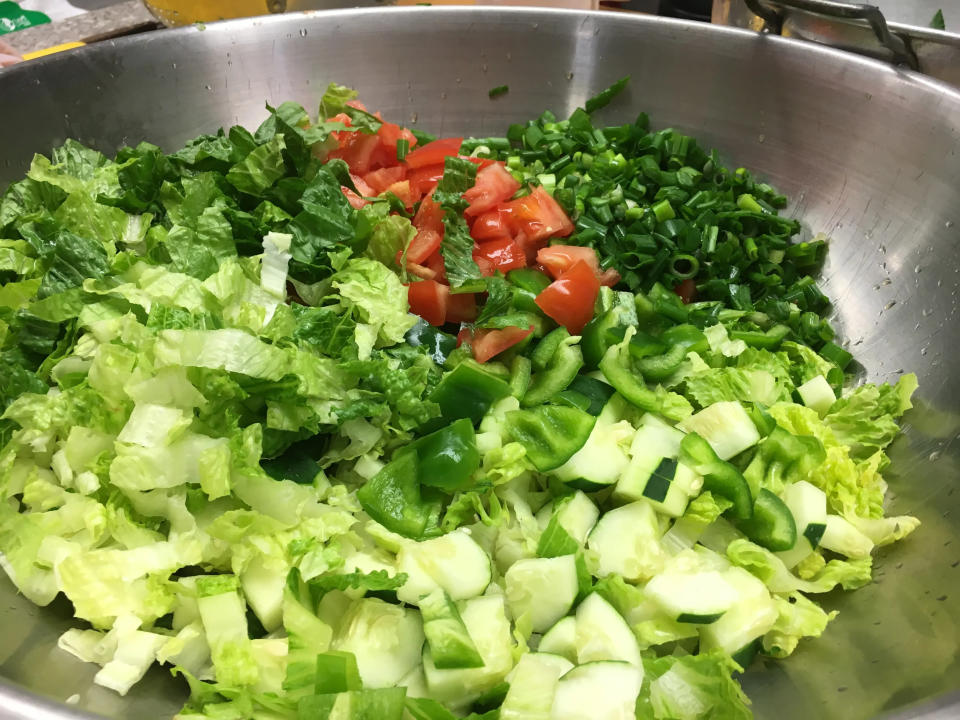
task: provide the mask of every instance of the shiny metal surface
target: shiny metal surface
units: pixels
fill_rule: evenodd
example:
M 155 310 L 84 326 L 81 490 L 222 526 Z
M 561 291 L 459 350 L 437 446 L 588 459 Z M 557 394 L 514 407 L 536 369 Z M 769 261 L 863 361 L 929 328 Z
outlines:
M 842 49 L 916 69 L 932 77 L 960 87 L 960 34 L 955 23 L 947 24 L 949 32 L 930 29 L 927 25 L 935 10 L 918 1 L 910 13 L 904 13 L 903 3 L 879 2 L 868 4 L 834 2 L 830 0 L 714 0 L 712 8 L 712 23 L 752 29 L 810 41 Z M 909 22 L 891 20 L 907 15 Z
M 239 21 L 115 41 L 0 73 L 0 185 L 21 175 L 32 156 L 71 136 L 108 150 L 146 138 L 170 149 L 201 132 L 238 122 L 254 125 L 263 118 L 263 103 L 294 99 L 314 108 L 330 79 L 359 88 L 365 101 L 391 118 L 440 133 L 493 134 L 546 108 L 567 114 L 597 90 L 629 72 L 633 79 L 628 92 L 606 111 L 612 120 L 648 110 L 655 124 L 691 131 L 735 165 L 750 167 L 789 195 L 808 232 L 826 232 L 835 239 L 825 272 L 827 292 L 837 301 L 837 319 L 870 380 L 893 380 L 903 370 L 915 370 L 921 381 L 916 410 L 907 416 L 906 435 L 894 446 L 890 476 L 892 513 L 916 513 L 925 524 L 907 542 L 879 554 L 875 584 L 854 593 L 829 596 L 825 603 L 841 613 L 821 640 L 807 643 L 787 662 L 759 661 L 744 682 L 759 718 L 853 720 L 897 710 L 960 687 L 960 492 L 960 375 L 951 368 L 960 340 L 956 301 L 960 275 L 960 94 L 927 78 L 819 46 L 726 28 L 639 16 L 486 8 L 414 8 L 402 10 L 351 11 Z M 55 649 L 55 637 L 65 627 L 64 608 L 33 609 L 2 580 L 0 588 L 0 674 L 58 701 L 77 693 L 80 707 L 115 718 L 169 717 L 179 702 L 174 683 L 159 669 L 125 699 L 89 685 L 94 671 Z M 6 686 L 0 686 L 0 718 L 70 718 L 70 712 L 23 710 Z M 960 710 L 947 699 L 924 715 L 910 709 L 905 717 L 957 718 Z M 509 83 L 509 94 L 491 102 L 487 89 Z

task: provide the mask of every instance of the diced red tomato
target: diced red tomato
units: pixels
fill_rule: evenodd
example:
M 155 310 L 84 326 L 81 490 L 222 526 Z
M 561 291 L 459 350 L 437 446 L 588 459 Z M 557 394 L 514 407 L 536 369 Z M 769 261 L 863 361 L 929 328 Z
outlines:
M 417 142 L 416 138 L 411 131 L 394 123 L 384 122 L 379 128 L 377 133 L 380 138 L 383 145 L 388 147 L 396 153 L 397 146 L 399 139 L 406 139 L 409 145 L 409 149 L 413 149 Z
M 364 181 L 378 194 L 383 192 L 391 185 L 405 179 L 406 175 L 406 169 L 400 166 L 383 168 L 369 172 L 364 177 Z
M 442 177 L 444 170 L 444 165 L 432 165 L 410 170 L 407 177 L 413 187 L 417 188 L 424 194 L 431 192 Z
M 545 289 L 535 298 L 535 302 L 546 314 L 573 334 L 579 334 L 592 317 L 596 299 L 599 292 L 600 284 L 593 270 L 584 261 L 578 261 Z
M 603 272 L 597 277 L 602 286 L 613 287 L 619 283 L 622 279 L 620 274 L 615 268 L 609 268 Z
M 478 313 L 475 294 L 471 293 L 450 293 L 447 308 L 446 321 L 454 323 L 466 323 L 474 321 L 477 317 Z
M 412 208 L 415 203 L 420 200 L 421 194 L 417 191 L 413 190 L 407 180 L 394 183 L 387 188 L 385 192 L 393 193 L 407 208 Z
M 478 171 L 490 165 L 497 163 L 498 161 L 488 158 L 482 158 L 471 156 L 458 156 L 475 164 L 478 166 Z
M 479 215 L 493 208 L 498 204 L 508 199 L 522 186 L 506 169 L 502 163 L 494 163 L 478 171 L 474 186 L 464 192 L 463 197 L 469 204 L 464 213 L 467 216 Z
M 433 326 L 442 326 L 446 321 L 450 296 L 449 287 L 433 280 L 428 279 L 414 282 L 408 285 L 408 301 L 411 312 L 421 317 Z
M 358 100 L 350 100 L 345 103 L 346 106 L 361 110 L 365 112 L 369 112 L 366 107 L 365 104 Z
M 418 168 L 432 165 L 443 164 L 446 157 L 458 155 L 463 138 L 445 138 L 430 142 L 412 151 L 406 156 L 405 161 L 409 168 Z
M 520 231 L 513 237 L 525 255 L 528 267 L 536 265 L 536 269 L 548 274 L 544 268 L 536 262 L 537 253 L 546 245 L 547 240 L 535 240 L 528 238 L 524 232 Z
M 601 271 L 598 258 L 594 249 L 586 247 L 566 245 L 552 245 L 538 250 L 536 258 L 538 263 L 544 267 L 553 278 L 557 278 L 574 264 L 579 261 L 583 261 L 594 271 L 600 284 L 611 287 L 620 281 L 620 275 L 614 268 Z
M 568 245 L 554 245 L 538 250 L 536 261 L 545 268 L 554 280 L 580 260 L 584 262 L 598 275 L 600 271 L 597 255 L 593 248 Z
M 350 189 L 345 186 L 341 186 L 341 190 L 353 208 L 359 209 L 369 203 Z
M 444 229 L 443 220 L 444 216 L 444 212 L 441 206 L 437 203 L 433 201 L 432 196 L 427 196 L 421 203 L 413 220 L 413 225 L 420 230 L 428 229 L 433 230 L 442 236 Z
M 444 260 L 439 250 L 437 250 L 429 257 L 424 261 L 423 265 L 435 273 L 437 281 L 447 282 Z
M 473 222 L 471 226 L 471 234 L 473 238 L 479 241 L 498 238 L 510 234 L 509 228 L 506 222 L 506 216 L 504 212 L 499 209 L 493 209 L 479 215 Z
M 472 336 L 471 346 L 475 359 L 479 362 L 483 363 L 528 337 L 533 331 L 533 325 L 525 329 L 515 326 L 499 329 L 475 330 Z
M 472 333 L 469 327 L 462 327 L 458 333 L 457 338 L 456 347 L 461 347 L 465 343 L 470 344 L 472 336 Z
M 406 268 L 409 273 L 416 277 L 427 280 L 435 280 L 437 277 L 437 273 L 432 269 L 419 264 L 408 262 Z M 399 266 L 400 258 L 402 252 L 398 252 L 397 257 L 397 263 Z
M 330 152 L 327 158 L 339 158 L 344 160 L 348 165 L 352 173 L 364 175 L 373 168 L 373 158 L 375 151 L 381 146 L 378 136 L 359 132 L 341 132 L 340 137 L 340 147 Z
M 493 240 L 489 240 L 479 243 L 473 252 L 474 258 L 482 257 L 491 263 L 495 269 L 505 273 L 510 269 L 522 268 L 526 266 L 526 257 L 524 252 L 516 242 L 511 237 L 504 237 Z
M 681 299 L 684 304 L 688 304 L 692 302 L 696 295 L 696 284 L 694 278 L 686 278 L 679 283 L 674 287 L 674 291 Z
M 330 121 L 337 122 L 341 123 L 347 127 L 352 127 L 352 121 L 350 116 L 345 113 L 339 113 L 329 119 Z
M 357 175 L 351 173 L 350 176 L 360 196 L 365 197 L 375 197 L 378 193 L 361 178 Z
M 514 235 L 522 231 L 528 239 L 534 241 L 555 237 L 566 237 L 573 232 L 574 226 L 562 208 L 542 187 L 537 187 L 527 196 L 501 204 L 501 209 L 509 213 L 506 220 Z
M 419 230 L 411 242 L 407 250 L 407 263 L 421 264 L 435 252 L 439 249 L 442 241 L 442 236 L 434 230 L 427 228 Z
M 476 255 L 474 255 L 473 258 L 482 276 L 489 277 L 493 275 L 495 271 L 495 267 L 491 261 L 484 257 Z

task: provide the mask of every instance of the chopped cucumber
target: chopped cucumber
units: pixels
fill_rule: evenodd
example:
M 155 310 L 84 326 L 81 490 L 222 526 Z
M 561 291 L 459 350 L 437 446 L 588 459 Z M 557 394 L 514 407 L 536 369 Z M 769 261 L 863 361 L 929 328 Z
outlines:
M 731 655 L 768 632 L 776 621 L 778 616 L 777 607 L 764 583 L 742 568 L 732 567 L 722 573 L 723 578 L 729 587 L 733 588 L 737 595 L 736 603 L 714 623 L 700 626 L 701 651 L 705 652 L 715 649 L 720 649 Z
M 444 591 L 439 588 L 420 599 L 419 604 L 423 621 L 423 629 L 435 666 L 442 669 L 457 668 L 474 668 L 483 666 L 483 661 L 462 620 L 456 605 Z
M 586 663 L 575 668 L 562 677 L 558 683 L 551 714 L 551 720 L 582 720 L 589 718 L 608 720 L 633 720 L 635 716 L 635 706 L 643 681 L 643 667 L 623 662 L 600 661 Z
M 549 720 L 559 678 L 575 667 L 571 662 L 559 656 L 546 653 L 529 653 L 523 655 L 509 677 L 510 687 L 500 709 L 499 720 Z
M 797 387 L 797 391 L 804 405 L 816 411 L 821 418 L 825 416 L 835 401 L 836 397 L 832 388 L 829 383 L 823 375 L 819 375 Z
M 658 519 L 650 503 L 641 500 L 604 513 L 589 536 L 588 547 L 595 553 L 597 561 L 597 576 L 601 577 L 616 574 L 631 582 L 649 579 L 661 570 L 667 556 L 660 544 L 661 533 Z
M 572 487 L 589 492 L 598 491 L 616 483 L 630 461 L 621 444 L 635 433 L 629 422 L 623 421 L 611 424 L 598 420 L 585 444 L 564 464 L 552 471 L 553 475 Z
M 626 662 L 642 669 L 640 650 L 635 636 L 623 617 L 600 595 L 594 591 L 579 606 L 576 613 L 576 636 L 577 658 L 579 664 L 604 660 L 613 660 Z
M 405 603 L 416 604 L 422 596 L 441 588 L 454 600 L 461 600 L 481 595 L 491 581 L 491 561 L 486 552 L 465 532 L 458 530 L 439 537 L 421 542 L 406 542 L 397 554 L 397 570 L 408 575 L 406 583 L 397 591 L 398 598 Z
M 576 636 L 577 624 L 575 616 L 569 616 L 561 619 L 542 636 L 538 648 L 538 652 L 546 654 L 555 654 L 573 662 L 577 662 L 577 655 Z
M 654 577 L 646 586 L 644 590 L 645 595 L 661 607 L 670 618 L 686 623 L 708 624 L 716 621 L 738 601 L 738 595 L 735 589 L 728 584 L 720 572 L 710 570 L 699 572 L 687 573 L 665 572 Z
M 420 657 L 424 641 L 424 633 L 419 612 L 371 598 L 364 598 L 353 602 L 343 617 L 333 643 L 334 649 L 354 654 L 364 688 L 378 688 L 394 686 L 420 663 Z
M 809 555 L 818 545 L 825 529 L 827 516 L 827 504 L 825 492 L 806 481 L 798 481 L 784 487 L 782 499 L 794 517 L 797 533 L 797 540 L 792 549 L 777 553 L 789 570 Z
M 551 557 L 574 553 L 583 545 L 587 536 L 596 523 L 599 516 L 599 511 L 592 501 L 581 490 L 555 501 L 546 527 L 539 540 L 537 554 L 542 557 Z M 542 516 L 538 512 L 538 519 Z
M 706 440 L 713 448 L 720 459 L 727 460 L 759 442 L 760 434 L 742 405 L 736 401 L 724 401 L 715 403 L 678 423 L 678 427 L 687 432 L 695 432 Z
M 513 564 L 505 573 L 505 595 L 514 619 L 528 613 L 534 632 L 544 632 L 570 611 L 578 592 L 578 583 L 575 556 L 571 554 L 557 557 L 522 559 Z
M 503 596 L 485 596 L 467 600 L 461 611 L 461 617 L 484 662 L 483 667 L 466 669 L 441 669 L 436 667 L 428 648 L 423 654 L 423 667 L 430 696 L 441 702 L 459 706 L 468 704 L 501 682 L 513 666 L 513 641 L 510 624 L 505 612 Z
M 691 496 L 698 494 L 702 485 L 702 479 L 687 466 L 675 461 L 678 456 L 683 433 L 650 413 L 642 418 L 640 427 L 635 434 L 630 449 L 631 460 L 617 484 L 614 495 L 619 500 L 629 502 L 645 498 L 653 502 L 658 511 L 672 517 L 679 517 L 684 511 Z
M 826 519 L 825 528 L 820 541 L 822 547 L 850 558 L 864 558 L 869 556 L 874 546 L 873 541 L 844 518 L 836 515 L 828 515 Z

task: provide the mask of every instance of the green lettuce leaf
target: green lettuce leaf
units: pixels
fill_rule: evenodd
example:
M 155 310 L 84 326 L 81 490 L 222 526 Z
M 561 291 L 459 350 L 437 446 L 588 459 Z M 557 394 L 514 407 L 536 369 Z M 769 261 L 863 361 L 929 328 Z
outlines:
M 831 428 L 838 442 L 851 447 L 851 457 L 863 459 L 888 446 L 899 433 L 899 428 L 895 420 L 912 407 L 911 396 L 918 386 L 916 375 L 909 373 L 902 376 L 895 385 L 881 384 L 869 384 L 861 385 L 837 400 L 830 409 L 824 421 Z
M 827 624 L 837 616 L 837 611 L 827 612 L 798 592 L 793 592 L 786 596 L 774 595 L 773 599 L 777 607 L 778 617 L 773 627 L 763 638 L 763 650 L 765 654 L 780 658 L 786 657 L 793 653 L 801 639 L 805 637 L 819 637 L 826 628 Z
M 729 657 L 720 650 L 704 654 L 644 659 L 645 681 L 638 704 L 637 718 L 641 720 L 699 720 L 704 717 L 716 720 L 750 720 L 753 716 L 748 707 L 749 701 L 732 675 L 743 670 Z

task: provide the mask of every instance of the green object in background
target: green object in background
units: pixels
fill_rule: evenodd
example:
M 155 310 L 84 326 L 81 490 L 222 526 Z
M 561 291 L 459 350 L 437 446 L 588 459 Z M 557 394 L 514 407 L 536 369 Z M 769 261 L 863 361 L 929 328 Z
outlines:
M 0 3 L 0 36 L 8 33 L 51 22 L 48 16 L 40 12 L 22 9 L 18 3 L 7 0 Z
M 934 15 L 929 25 L 932 29 L 945 30 L 945 23 L 943 14 L 942 9 L 938 9 Z

